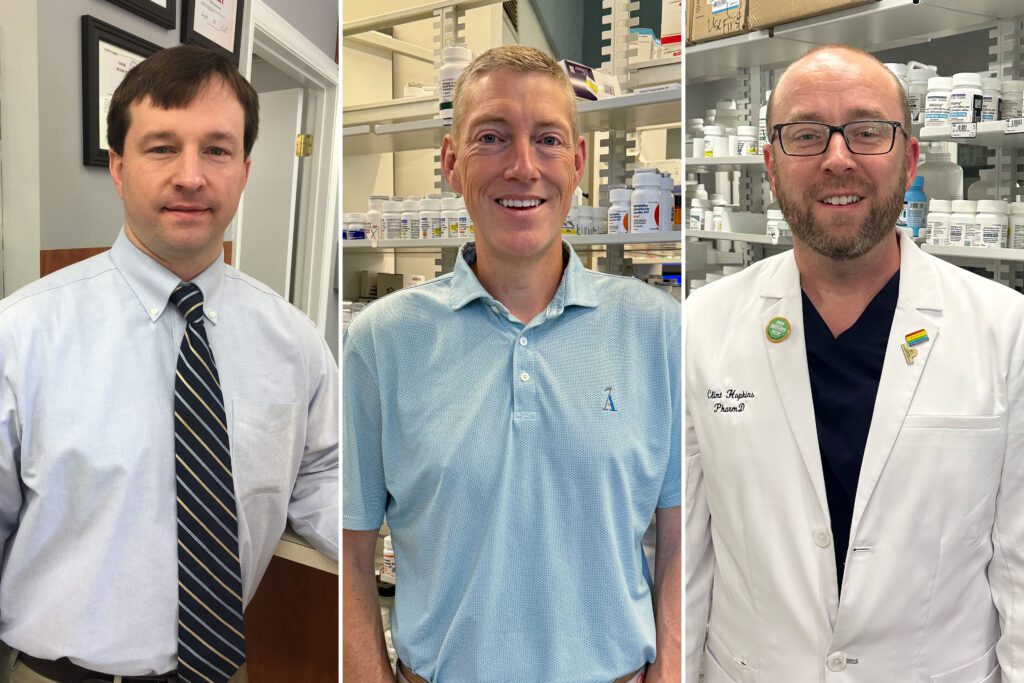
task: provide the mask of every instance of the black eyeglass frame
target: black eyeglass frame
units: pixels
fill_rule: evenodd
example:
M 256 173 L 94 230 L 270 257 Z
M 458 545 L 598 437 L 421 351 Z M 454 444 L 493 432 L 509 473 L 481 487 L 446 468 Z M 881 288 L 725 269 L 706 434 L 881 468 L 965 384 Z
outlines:
M 839 126 L 835 126 L 818 121 L 795 121 L 779 124 L 775 124 L 772 128 L 772 137 L 770 142 L 778 141 L 783 152 L 786 156 L 805 157 L 818 156 L 824 154 L 828 149 L 833 134 L 840 133 L 848 150 L 852 154 L 867 156 L 881 155 L 890 153 L 894 147 L 897 129 L 904 134 L 905 140 L 910 137 L 901 122 L 895 121 L 865 119 L 861 120 L 851 121 Z M 787 126 L 798 124 L 812 124 L 826 127 L 829 131 L 828 137 L 821 151 L 811 154 L 792 154 L 786 151 L 781 136 L 781 129 Z M 889 147 L 883 152 L 857 152 L 852 149 L 849 140 L 845 134 L 845 127 L 861 123 L 884 123 L 892 126 L 892 136 Z

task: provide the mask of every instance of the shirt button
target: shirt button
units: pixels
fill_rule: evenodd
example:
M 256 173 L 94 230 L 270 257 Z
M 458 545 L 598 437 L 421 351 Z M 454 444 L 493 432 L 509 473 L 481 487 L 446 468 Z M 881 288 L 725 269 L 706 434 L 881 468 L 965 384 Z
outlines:
M 520 373 L 520 378 L 522 382 L 526 382 L 529 381 L 530 377 L 529 373 L 525 371 L 524 371 Z
M 209 310 L 208 315 L 211 319 L 216 319 L 217 317 L 217 312 L 215 311 L 210 311 Z
M 830 538 L 828 532 L 822 529 L 818 529 L 813 532 L 814 543 L 821 548 L 827 548 L 830 544 Z
M 158 314 L 159 310 L 156 306 L 154 306 L 149 309 L 150 316 L 155 316 Z
M 839 672 L 845 670 L 847 663 L 847 657 L 845 653 L 840 650 L 829 655 L 826 661 L 826 665 L 828 669 L 834 672 Z
M 518 342 L 521 346 L 525 346 L 529 343 L 525 337 L 520 337 L 518 341 Z

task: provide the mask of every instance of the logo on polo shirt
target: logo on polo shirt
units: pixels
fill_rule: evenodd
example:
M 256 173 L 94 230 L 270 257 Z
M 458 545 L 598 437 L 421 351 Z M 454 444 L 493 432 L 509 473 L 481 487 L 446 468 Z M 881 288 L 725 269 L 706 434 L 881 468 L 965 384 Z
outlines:
M 606 395 L 606 399 L 603 408 L 604 411 L 617 412 L 615 406 L 612 395 L 613 388 L 610 386 L 605 388 Z

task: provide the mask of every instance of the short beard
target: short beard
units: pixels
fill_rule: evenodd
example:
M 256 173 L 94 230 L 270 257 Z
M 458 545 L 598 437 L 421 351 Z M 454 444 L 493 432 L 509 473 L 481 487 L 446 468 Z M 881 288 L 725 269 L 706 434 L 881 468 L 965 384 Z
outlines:
M 819 184 L 807 188 L 803 195 L 808 208 L 803 211 L 797 202 L 793 201 L 781 182 L 778 166 L 774 165 L 774 172 L 776 179 L 776 195 L 780 206 L 794 236 L 814 251 L 830 259 L 848 261 L 862 256 L 892 234 L 903 206 L 907 174 L 904 168 L 897 186 L 893 193 L 874 206 L 857 232 L 849 237 L 832 233 L 814 219 L 812 208 L 824 188 Z M 868 185 L 864 195 L 870 194 L 872 187 Z

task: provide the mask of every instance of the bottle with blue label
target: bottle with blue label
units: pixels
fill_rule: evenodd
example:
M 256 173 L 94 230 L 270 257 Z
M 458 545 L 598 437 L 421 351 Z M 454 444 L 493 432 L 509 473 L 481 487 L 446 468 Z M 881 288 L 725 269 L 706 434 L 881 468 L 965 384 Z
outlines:
M 902 210 L 896 226 L 906 231 L 913 237 L 926 237 L 927 198 L 923 190 L 924 180 L 922 176 L 916 176 L 910 189 L 906 191 Z

